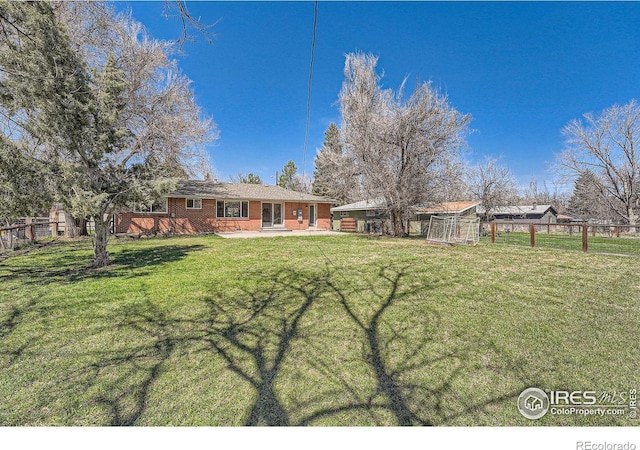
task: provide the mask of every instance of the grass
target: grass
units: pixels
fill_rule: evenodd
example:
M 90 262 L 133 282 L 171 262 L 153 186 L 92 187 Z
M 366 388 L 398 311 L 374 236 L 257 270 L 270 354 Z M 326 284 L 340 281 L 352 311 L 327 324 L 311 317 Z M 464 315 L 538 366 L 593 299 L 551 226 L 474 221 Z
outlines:
M 109 244 L 113 265 L 103 270 L 92 270 L 90 241 L 59 243 L 0 261 L 0 425 L 287 425 L 631 425 L 638 421 L 624 417 L 551 416 L 533 422 L 522 417 L 515 407 L 517 397 L 525 387 L 568 390 L 625 391 L 638 387 L 638 324 L 640 320 L 640 259 L 506 246 L 434 247 L 420 240 L 372 239 L 356 236 L 227 240 L 212 236 L 118 241 Z

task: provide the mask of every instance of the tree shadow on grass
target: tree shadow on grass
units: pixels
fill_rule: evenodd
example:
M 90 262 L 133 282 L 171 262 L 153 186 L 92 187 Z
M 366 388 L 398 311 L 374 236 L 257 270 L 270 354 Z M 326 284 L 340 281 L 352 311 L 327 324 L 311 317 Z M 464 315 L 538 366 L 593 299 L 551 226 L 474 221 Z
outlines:
M 72 253 L 81 247 L 75 243 L 68 244 L 60 252 L 47 255 L 46 259 L 36 259 L 32 264 L 28 258 L 17 264 L 15 259 L 0 263 L 0 283 L 21 277 L 20 285 L 30 285 L 45 286 L 50 284 L 73 283 L 88 279 L 114 277 L 130 278 L 147 275 L 149 271 L 141 269 L 181 260 L 190 253 L 203 249 L 203 245 L 172 245 L 138 249 L 124 249 L 114 254 L 112 265 L 104 269 L 95 270 L 90 267 L 90 256 L 78 257 Z M 0 366 L 9 367 L 31 346 L 35 346 L 38 339 L 34 335 L 18 345 L 7 345 L 7 340 L 29 316 L 46 318 L 53 308 L 64 308 L 64 305 L 55 306 L 46 303 L 46 298 L 15 300 L 10 295 L 0 299 L 0 357 Z M 69 245 L 74 246 L 70 254 Z
M 158 247 L 126 249 L 113 253 L 110 266 L 99 269 L 93 269 L 92 255 L 71 255 L 63 250 L 59 253 L 50 255 L 45 259 L 35 259 L 32 265 L 29 260 L 23 261 L 18 266 L 13 259 L 2 264 L 4 273 L 0 275 L 0 283 L 4 280 L 21 277 L 24 284 L 47 285 L 53 283 L 72 283 L 87 279 L 93 279 L 119 277 L 129 278 L 149 274 L 141 268 L 147 268 L 179 260 L 185 257 L 189 254 L 204 249 L 203 245 L 164 245 Z
M 125 354 L 116 354 L 109 358 L 102 358 L 90 366 L 96 377 L 100 376 L 101 371 L 108 371 L 115 368 L 120 374 L 120 380 L 115 384 L 120 390 L 109 390 L 96 396 L 94 403 L 107 406 L 110 419 L 110 425 L 121 426 L 128 426 L 135 425 L 146 409 L 150 388 L 160 375 L 164 363 L 170 358 L 174 351 L 176 339 L 172 331 L 173 325 L 171 320 L 160 310 L 147 301 L 144 309 L 133 313 L 138 320 L 128 323 L 130 327 L 146 336 L 148 344 L 134 348 Z
M 113 323 L 114 329 L 132 338 L 123 342 L 111 343 L 116 348 L 91 350 L 80 356 L 89 362 L 85 365 L 71 372 L 58 383 L 59 395 L 63 394 L 77 402 L 81 399 L 89 405 L 101 408 L 104 412 L 107 426 L 135 426 L 147 408 L 151 389 L 162 373 L 164 365 L 175 352 L 176 344 L 184 340 L 177 327 L 179 322 L 171 318 L 151 301 L 147 300 L 133 305 L 123 310 L 121 320 Z
M 429 339 L 429 335 L 424 336 L 408 353 L 401 362 L 401 369 L 391 370 L 385 360 L 384 351 L 396 341 L 402 341 L 404 345 L 409 343 L 398 329 L 393 329 L 386 341 L 382 339 L 380 328 L 383 324 L 383 315 L 396 301 L 412 292 L 400 292 L 400 282 L 404 273 L 399 271 L 390 276 L 384 268 L 379 271 L 380 278 L 389 283 L 389 292 L 381 293 L 373 287 L 370 292 L 374 296 L 382 300 L 379 305 L 368 318 L 361 317 L 351 305 L 346 295 L 332 283 L 328 284 L 336 295 L 340 304 L 351 320 L 364 335 L 366 342 L 366 352 L 364 358 L 367 363 L 373 370 L 377 384 L 376 393 L 381 395 L 385 400 L 379 407 L 385 408 L 392 412 L 399 425 L 434 425 L 430 420 L 421 418 L 410 406 L 405 397 L 406 386 L 402 386 L 399 376 L 402 372 L 410 370 L 412 366 L 412 360 L 423 350 Z M 330 414 L 330 410 L 315 413 L 311 419 Z M 438 319 L 436 313 L 433 318 Z M 368 404 L 373 403 L 369 399 Z
M 255 400 L 248 409 L 244 425 L 306 425 L 326 423 L 343 423 L 354 417 L 369 424 L 426 425 L 448 424 L 471 414 L 485 413 L 503 402 L 515 399 L 522 389 L 536 383 L 495 344 L 485 339 L 470 343 L 448 338 L 441 332 L 442 318 L 428 295 L 437 289 L 437 285 L 416 284 L 407 269 L 379 268 L 378 279 L 365 289 L 349 293 L 343 277 L 335 273 L 307 276 L 293 270 L 280 271 L 257 284 L 261 288 L 232 297 L 217 292 L 206 299 L 210 318 L 196 339 L 206 342 L 211 349 L 225 360 L 228 368 L 251 386 L 255 393 Z M 361 346 L 360 355 L 348 354 L 340 363 L 342 348 L 355 343 Z M 317 322 L 321 308 L 330 312 L 322 325 Z M 293 390 L 306 389 L 305 398 L 300 400 Z M 308 317 L 314 308 L 318 308 L 313 319 Z M 479 394 L 470 387 L 479 383 Z M 349 367 L 354 367 L 359 376 L 349 372 Z M 499 380 L 504 381 L 502 385 L 490 385 Z
M 169 371 L 179 379 L 184 377 L 181 360 L 197 354 L 212 365 L 220 362 L 250 389 L 252 396 L 238 397 L 237 384 L 212 381 L 218 395 L 235 398 L 245 406 L 244 425 L 319 425 L 327 424 L 400 425 L 483 424 L 496 424 L 491 415 L 506 402 L 513 402 L 524 388 L 537 384 L 532 375 L 525 375 L 522 362 L 510 357 L 496 342 L 446 325 L 443 313 L 433 295 L 439 289 L 438 280 L 422 284 L 412 268 L 378 267 L 376 279 L 363 275 L 357 278 L 329 272 L 311 274 L 291 269 L 242 275 L 246 287 L 216 286 L 202 300 L 201 309 L 190 314 L 176 314 L 155 304 L 152 299 L 136 303 L 119 312 L 113 327 L 126 338 L 124 342 L 112 343 L 82 355 L 86 363 L 63 379 L 55 397 L 71 398 L 99 407 L 109 425 L 139 425 L 152 401 L 162 401 L 162 394 L 152 393 L 157 382 Z M 185 385 L 180 388 L 192 394 L 196 386 Z M 167 418 L 169 404 L 161 405 Z M 165 424 L 147 418 L 144 423 Z M 209 374 L 224 381 L 224 374 Z
M 289 414 L 276 394 L 274 383 L 293 342 L 299 337 L 299 326 L 302 318 L 326 287 L 323 277 L 307 277 L 293 271 L 287 272 L 281 271 L 273 275 L 264 288 L 258 291 L 244 291 L 243 295 L 233 298 L 218 295 L 207 297 L 205 301 L 209 309 L 209 319 L 202 333 L 198 339 L 206 343 L 225 360 L 229 369 L 252 386 L 257 394 L 244 425 L 291 425 Z
M 109 425 L 121 426 L 136 425 L 148 407 L 151 389 L 166 369 L 165 363 L 171 358 L 186 358 L 191 351 L 203 351 L 223 360 L 229 369 L 255 389 L 256 397 L 244 422 L 245 425 L 290 425 L 289 412 L 276 395 L 275 381 L 292 343 L 298 338 L 300 321 L 325 286 L 321 279 L 290 272 L 282 272 L 256 282 L 261 288 L 255 291 L 242 291 L 241 295 L 230 297 L 219 292 L 204 299 L 205 313 L 191 318 L 173 317 L 159 308 L 151 301 L 137 303 L 122 311 L 120 320 L 113 326 L 130 336 L 138 336 L 130 344 L 121 345 L 119 349 L 91 351 L 84 355 L 92 362 L 70 374 L 61 384 L 61 389 L 68 389 L 72 397 L 80 394 L 91 399 L 89 403 L 104 408 Z
M 12 365 L 23 353 L 29 347 L 29 342 L 26 341 L 17 346 L 6 345 L 5 341 L 8 336 L 10 336 L 23 320 L 25 315 L 35 306 L 36 302 L 33 298 L 31 300 L 21 305 L 12 304 L 8 306 L 8 311 L 0 321 L 0 350 L 0 354 L 3 358 L 0 361 L 4 360 L 4 362 L 0 363 L 0 367 L 6 368 Z
M 442 317 L 432 300 L 436 285 L 412 283 L 407 268 L 397 269 L 382 266 L 378 273 L 378 283 L 372 284 L 366 290 L 349 294 L 332 279 L 329 285 L 338 303 L 362 336 L 362 361 L 368 365 L 375 380 L 375 388 L 366 396 L 352 394 L 358 390 L 328 364 L 316 363 L 316 367 L 328 378 L 335 378 L 343 387 L 345 392 L 355 397 L 347 404 L 316 410 L 300 422 L 305 425 L 353 409 L 367 410 L 372 418 L 376 417 L 375 411 L 386 411 L 392 415 L 397 425 L 444 425 L 467 415 L 482 413 L 505 401 L 515 399 L 523 389 L 535 383 L 516 362 L 503 353 L 495 343 L 481 339 L 475 342 L 463 342 L 449 338 L 442 331 Z M 487 381 L 479 382 L 479 389 L 490 392 L 480 395 L 471 388 L 478 378 L 497 379 L 487 374 L 487 370 L 500 371 L 508 386 L 502 385 L 487 386 Z M 495 365 L 484 365 L 479 361 L 484 359 Z M 464 394 L 458 390 L 469 390 Z

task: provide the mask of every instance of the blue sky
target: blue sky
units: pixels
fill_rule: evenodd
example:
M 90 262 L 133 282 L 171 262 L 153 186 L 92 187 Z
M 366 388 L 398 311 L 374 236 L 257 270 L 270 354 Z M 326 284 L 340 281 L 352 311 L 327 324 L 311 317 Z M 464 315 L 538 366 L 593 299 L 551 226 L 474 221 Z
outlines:
M 539 181 L 552 179 L 547 167 L 563 144 L 561 129 L 571 119 L 640 97 L 640 3 L 552 2 L 356 2 L 320 1 L 319 8 L 311 103 L 310 135 L 304 172 L 311 174 L 316 150 L 322 146 L 324 132 L 331 121 L 341 124 L 337 98 L 343 79 L 344 54 L 358 50 L 379 55 L 378 69 L 384 71 L 383 86 L 396 89 L 407 75 L 410 82 L 431 80 L 433 85 L 448 95 L 449 101 L 457 110 L 472 115 L 468 160 L 475 162 L 487 155 L 500 156 L 524 186 L 533 175 Z M 217 23 L 212 31 L 217 35 L 211 45 L 201 36 L 184 46 L 184 55 L 178 57 L 181 70 L 191 79 L 200 107 L 219 124 L 220 139 L 209 149 L 219 177 L 225 180 L 239 172 L 255 172 L 267 183 L 273 183 L 273 175 L 291 158 L 302 171 L 307 94 L 314 2 L 188 2 L 190 13 L 207 23 Z M 181 31 L 179 20 L 163 17 L 163 2 L 129 2 L 134 18 L 143 23 L 155 38 L 176 39 Z

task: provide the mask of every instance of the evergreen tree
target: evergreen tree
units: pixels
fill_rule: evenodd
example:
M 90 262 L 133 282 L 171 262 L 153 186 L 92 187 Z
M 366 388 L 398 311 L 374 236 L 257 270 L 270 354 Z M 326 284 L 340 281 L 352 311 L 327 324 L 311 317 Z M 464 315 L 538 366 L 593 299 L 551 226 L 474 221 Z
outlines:
M 333 157 L 342 155 L 342 146 L 340 142 L 340 132 L 336 125 L 332 122 L 325 132 L 323 147 L 319 150 L 314 162 L 315 167 L 314 174 L 312 193 L 321 196 L 330 196 L 333 190 L 332 187 L 334 183 L 333 175 L 335 172 L 335 161 Z
M 576 216 L 585 220 L 592 219 L 610 219 L 610 214 L 605 206 L 606 202 L 603 202 L 603 198 L 604 192 L 595 174 L 589 170 L 586 170 L 575 180 L 573 192 L 568 203 L 568 209 L 571 214 Z
M 112 17 L 110 9 L 99 9 L 102 15 L 92 25 L 103 30 L 114 42 L 99 43 L 101 47 L 92 46 L 92 66 L 88 67 L 77 49 L 82 49 L 82 42 L 71 42 L 67 29 L 75 24 L 60 24 L 48 2 L 17 3 L 0 3 L 0 33 L 4 34 L 0 46 L 0 68 L 4 76 L 0 79 L 0 116 L 8 118 L 7 127 L 15 131 L 4 136 L 0 150 L 0 173 L 7 173 L 13 163 L 34 160 L 33 168 L 42 167 L 43 187 L 52 188 L 52 192 L 76 218 L 93 218 L 95 225 L 94 248 L 94 267 L 109 265 L 107 249 L 108 227 L 117 207 L 131 207 L 134 202 L 149 205 L 173 187 L 178 178 L 187 175 L 183 163 L 184 154 L 190 152 L 193 146 L 205 141 L 212 125 L 211 121 L 201 121 L 186 79 L 174 74 L 162 46 L 147 38 L 138 40 L 138 27 L 125 19 Z M 8 148 L 21 152 L 21 158 L 2 157 Z M 141 58 L 140 53 L 154 58 Z M 15 189 L 7 191 L 15 197 Z
M 290 190 L 299 191 L 300 186 L 297 177 L 297 167 L 293 161 L 289 160 L 283 169 L 281 174 L 278 179 L 277 185 Z
M 249 175 L 244 175 L 241 171 L 237 176 L 233 177 L 230 178 L 232 182 L 248 184 L 262 184 L 262 181 L 258 175 L 251 173 L 247 174 Z

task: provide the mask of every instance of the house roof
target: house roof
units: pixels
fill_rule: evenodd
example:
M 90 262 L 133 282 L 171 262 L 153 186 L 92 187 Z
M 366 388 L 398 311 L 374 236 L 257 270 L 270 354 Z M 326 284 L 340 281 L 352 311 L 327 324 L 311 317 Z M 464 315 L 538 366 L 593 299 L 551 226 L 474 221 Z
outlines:
M 221 199 L 288 201 L 297 202 L 297 201 L 327 203 L 334 203 L 334 200 L 314 195 L 288 190 L 279 186 L 258 184 L 236 183 L 228 183 L 212 181 L 186 180 L 178 183 L 177 189 L 166 195 L 168 197 L 191 197 Z
M 418 208 L 416 212 L 419 214 L 459 214 L 464 212 L 480 204 L 480 201 L 458 201 L 454 202 L 446 202 L 438 204 L 428 207 L 424 207 Z
M 376 199 L 372 200 L 364 200 L 349 204 L 337 207 L 331 208 L 331 212 L 367 210 L 382 209 L 385 205 L 383 199 Z
M 542 215 L 546 214 L 549 209 L 553 210 L 554 215 L 558 213 L 553 206 L 549 204 L 545 205 L 516 205 L 501 207 L 494 210 L 492 212 L 493 215 L 515 215 L 519 216 L 530 215 Z M 478 207 L 478 213 L 483 214 L 485 211 L 483 207 Z

